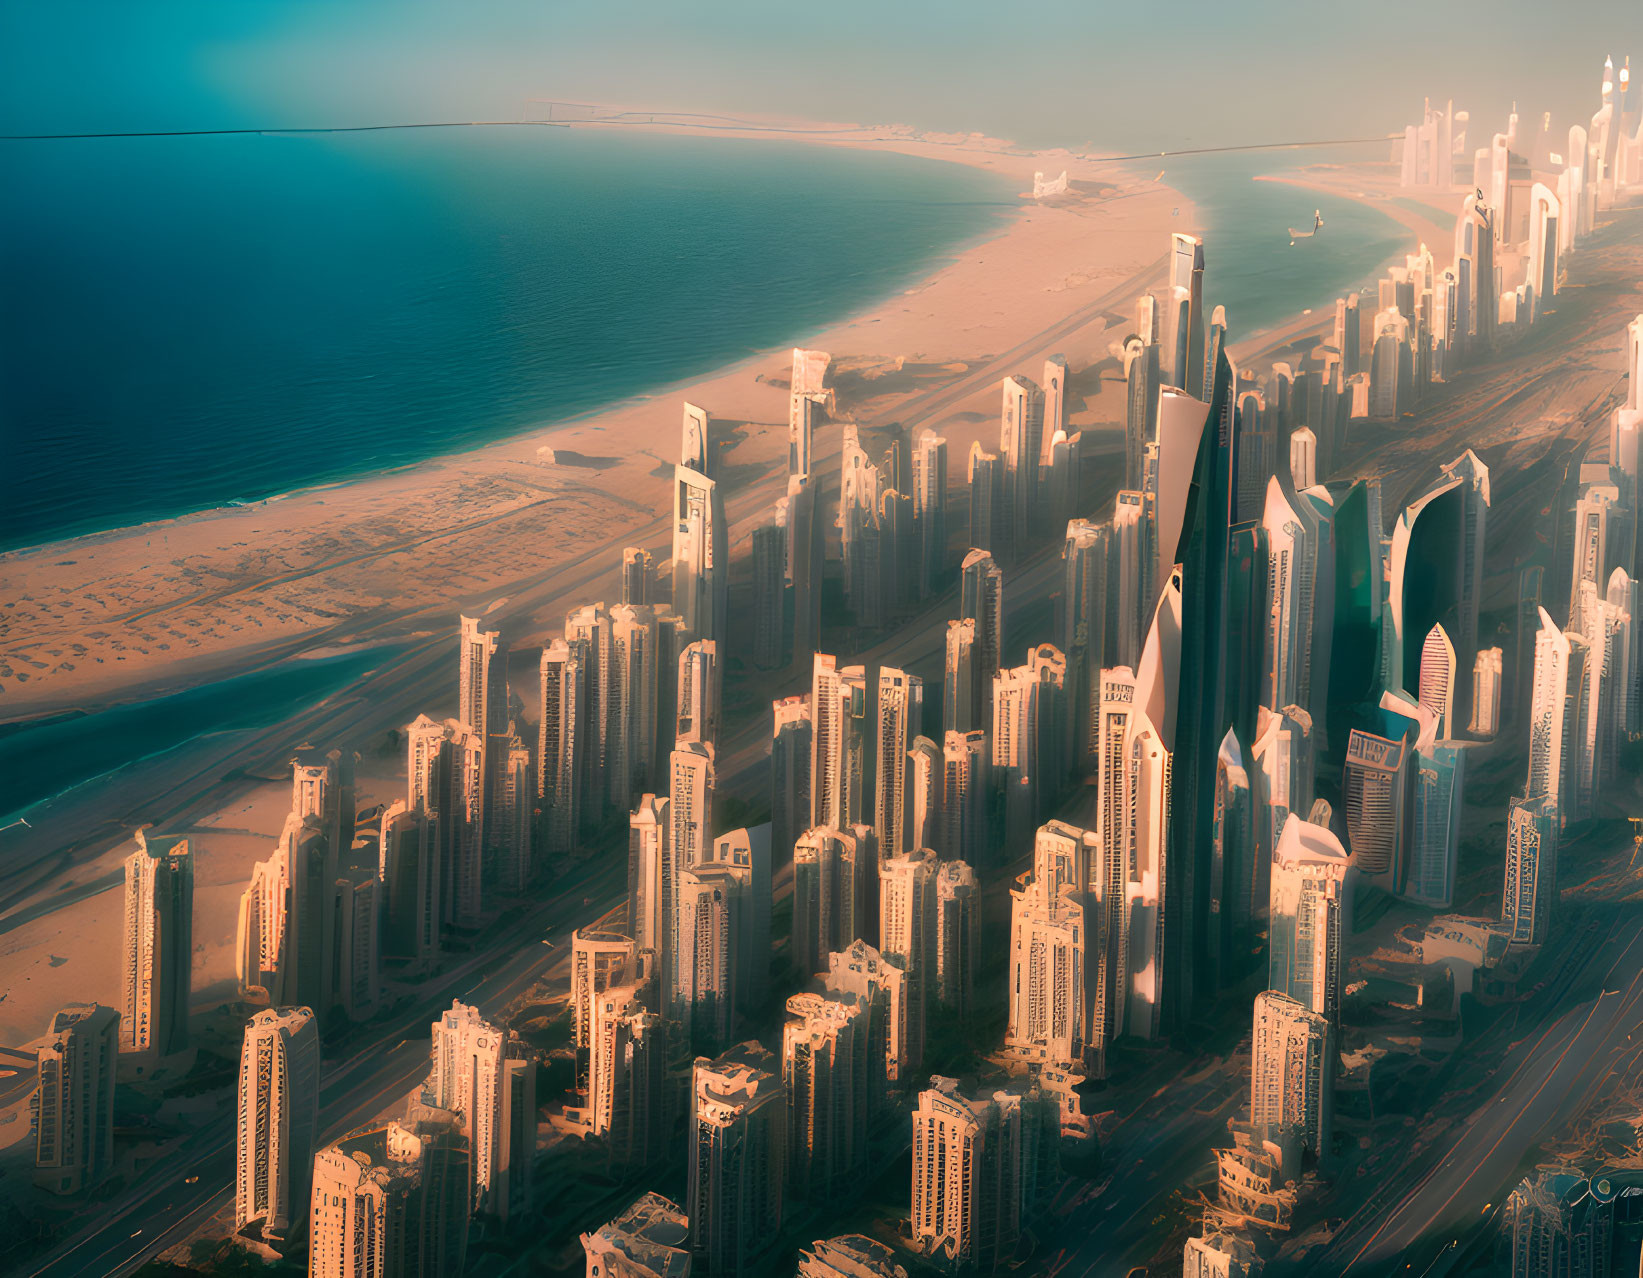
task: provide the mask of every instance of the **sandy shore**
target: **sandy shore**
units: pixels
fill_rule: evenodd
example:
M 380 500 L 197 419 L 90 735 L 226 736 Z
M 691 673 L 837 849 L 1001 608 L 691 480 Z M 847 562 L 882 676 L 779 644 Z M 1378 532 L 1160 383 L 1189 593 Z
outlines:
M 249 506 L 217 510 L 0 555 L 0 721 L 137 699 L 236 674 L 288 657 L 394 642 L 383 666 L 313 712 L 270 728 L 203 739 L 46 806 L 36 829 L 7 831 L 0 847 L 0 1044 L 33 1040 L 57 1006 L 74 997 L 114 998 L 118 868 L 133 826 L 151 821 L 192 832 L 197 844 L 196 1000 L 221 999 L 230 980 L 234 910 L 253 861 L 267 855 L 289 792 L 280 766 L 298 740 L 365 742 L 417 712 L 454 713 L 455 681 L 443 642 L 460 610 L 490 609 L 517 650 L 513 677 L 532 706 L 530 645 L 559 630 L 566 608 L 613 593 L 621 546 L 644 545 L 665 560 L 669 547 L 667 470 L 677 452 L 681 400 L 699 402 L 732 429 L 725 469 L 734 553 L 785 485 L 786 346 L 707 376 L 486 447 Z M 1169 231 L 1197 229 L 1193 208 L 1175 191 L 1069 155 L 1021 155 L 996 139 L 916 137 L 892 130 L 870 130 L 873 141 L 758 130 L 748 136 L 871 146 L 993 169 L 1030 191 L 1034 170 L 1068 171 L 1077 185 L 1069 196 L 1012 210 L 918 284 L 804 341 L 835 353 L 840 415 L 871 425 L 921 421 L 946 433 L 956 485 L 972 438 L 996 444 L 998 379 L 1014 371 L 1038 377 L 1044 357 L 1060 351 L 1072 362 L 1068 403 L 1073 424 L 1110 430 L 1121 417 L 1122 383 L 1113 381 L 1109 348 L 1127 329 L 1135 295 L 1161 280 Z M 820 468 L 835 466 L 841 432 L 825 427 L 816 439 Z
M 696 380 L 480 449 L 263 502 L 57 542 L 0 556 L 0 721 L 154 695 L 319 647 L 344 646 L 446 624 L 458 610 L 492 602 L 600 547 L 660 543 L 657 516 L 668 496 L 664 472 L 677 450 L 680 399 L 698 401 L 723 420 L 744 424 L 731 455 L 731 488 L 775 497 L 785 409 L 785 347 Z M 921 283 L 807 340 L 858 367 L 845 389 L 846 410 L 867 422 L 894 420 L 907 402 L 1042 333 L 1163 254 L 1170 229 L 1192 229 L 1192 209 L 1174 191 L 1066 154 L 1024 155 L 993 139 L 913 136 L 893 130 L 863 130 L 848 138 L 761 129 L 744 135 L 878 148 L 963 163 L 1001 173 L 1030 191 L 1034 170 L 1068 168 L 1074 180 L 1092 184 L 1053 204 L 1024 204 Z M 1077 365 L 1105 355 L 1102 322 L 1058 345 Z M 546 447 L 581 455 L 581 465 L 550 465 L 538 451 Z M 967 437 L 950 450 L 955 470 L 961 466 Z M 1046 348 L 1019 366 L 1035 375 Z

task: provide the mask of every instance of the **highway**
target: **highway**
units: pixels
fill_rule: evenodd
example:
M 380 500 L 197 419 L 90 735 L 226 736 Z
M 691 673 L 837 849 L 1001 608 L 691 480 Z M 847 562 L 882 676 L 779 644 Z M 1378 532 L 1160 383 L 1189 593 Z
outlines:
M 1328 1246 L 1292 1264 L 1271 1267 L 1272 1275 L 1325 1272 L 1358 1278 L 1405 1272 L 1414 1257 L 1438 1256 L 1483 1220 L 1489 1207 L 1498 1207 L 1515 1184 L 1525 1155 L 1546 1136 L 1560 1129 L 1611 1080 L 1616 1059 L 1635 1049 L 1634 1034 L 1643 1040 L 1643 935 L 1632 922 L 1617 921 L 1589 961 L 1566 975 L 1569 986 L 1579 981 L 1584 969 L 1601 975 L 1601 986 L 1591 996 L 1572 1003 L 1561 998 L 1562 989 L 1546 989 L 1541 997 L 1548 1007 L 1563 1009 L 1507 1053 L 1476 1108 L 1404 1177 L 1386 1183 L 1390 1198 L 1377 1194 L 1353 1215 Z

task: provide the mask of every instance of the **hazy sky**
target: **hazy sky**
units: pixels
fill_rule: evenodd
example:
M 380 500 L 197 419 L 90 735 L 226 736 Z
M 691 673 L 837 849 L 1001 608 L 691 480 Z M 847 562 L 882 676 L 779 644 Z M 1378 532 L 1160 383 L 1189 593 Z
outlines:
M 1643 74 L 1643 25 L 1637 0 L 1584 0 L 1569 10 L 1545 0 L 1368 0 L 1364 3 L 1209 0 L 1030 0 L 829 0 L 804 6 L 751 0 L 440 0 L 285 0 L 78 2 L 4 5 L 0 28 L 11 69 L 0 81 L 0 116 L 6 132 L 343 123 L 474 117 L 519 118 L 532 97 L 599 102 L 672 110 L 755 112 L 994 133 L 1029 145 L 1088 144 L 1138 150 L 1390 133 L 1418 113 L 1423 94 L 1454 97 L 1493 132 L 1514 95 L 1526 114 L 1550 109 L 1559 130 L 1594 111 L 1602 57 L 1634 37 Z

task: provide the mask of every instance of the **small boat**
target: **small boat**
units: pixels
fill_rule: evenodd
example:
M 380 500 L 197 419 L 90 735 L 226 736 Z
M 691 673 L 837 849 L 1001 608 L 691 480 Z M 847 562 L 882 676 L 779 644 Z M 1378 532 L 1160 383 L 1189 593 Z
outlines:
M 1315 210 L 1315 218 L 1313 226 L 1310 230 L 1299 230 L 1293 227 L 1287 228 L 1293 244 L 1296 240 L 1314 237 L 1322 226 L 1321 210 Z

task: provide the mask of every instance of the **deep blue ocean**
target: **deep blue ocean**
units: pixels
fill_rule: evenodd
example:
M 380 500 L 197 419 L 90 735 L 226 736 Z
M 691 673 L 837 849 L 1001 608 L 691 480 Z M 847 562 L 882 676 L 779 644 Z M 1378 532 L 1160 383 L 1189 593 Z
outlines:
M 237 137 L 45 144 L 2 143 L 14 191 L 0 206 L 0 250 L 14 323 L 0 349 L 0 547 L 131 523 L 408 462 L 499 437 L 796 340 L 905 285 L 1019 203 L 1012 184 L 958 165 L 778 143 L 561 131 L 465 130 L 324 137 Z M 1404 231 L 1375 210 L 1251 177 L 1289 162 L 1258 153 L 1171 162 L 1164 178 L 1196 203 L 1206 225 L 1206 301 L 1226 305 L 1234 340 L 1353 288 L 1405 245 Z M 289 662 L 160 700 L 0 729 L 0 824 L 68 787 L 211 732 L 263 726 L 326 698 L 360 674 L 358 660 Z M 1291 246 L 1286 227 L 1309 225 L 1314 207 L 1323 210 L 1325 233 Z
M 467 129 L 309 136 L 269 135 L 0 143 L 8 179 L 0 226 L 8 330 L 0 348 L 0 391 L 7 459 L 0 491 L 0 548 L 106 529 L 407 463 L 567 417 L 795 339 L 892 292 L 1019 203 L 1012 182 L 952 163 L 790 144 L 536 128 Z

